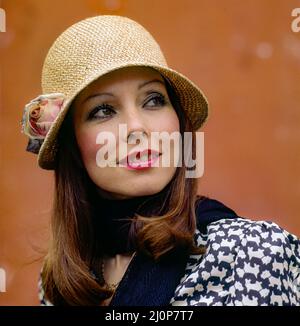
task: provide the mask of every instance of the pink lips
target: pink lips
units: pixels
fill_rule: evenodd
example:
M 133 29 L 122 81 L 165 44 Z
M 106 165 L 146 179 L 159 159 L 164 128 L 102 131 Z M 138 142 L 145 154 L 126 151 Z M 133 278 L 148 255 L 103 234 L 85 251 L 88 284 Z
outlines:
M 136 151 L 130 154 L 119 162 L 120 165 L 125 167 L 131 170 L 139 170 L 146 169 L 152 167 L 157 160 L 161 154 L 155 150 L 147 149 L 141 152 L 137 151 Z M 144 156 L 145 155 L 149 156 L 147 160 L 139 160 L 140 158 Z

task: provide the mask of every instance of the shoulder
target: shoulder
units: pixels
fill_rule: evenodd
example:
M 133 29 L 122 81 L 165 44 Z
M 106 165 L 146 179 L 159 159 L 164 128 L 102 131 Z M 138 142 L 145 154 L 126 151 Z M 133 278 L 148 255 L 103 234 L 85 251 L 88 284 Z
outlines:
M 210 221 L 206 215 L 205 232 L 198 227 L 195 236 L 195 240 L 198 245 L 205 245 L 208 251 L 203 255 L 191 255 L 185 273 L 175 292 L 172 304 L 177 305 L 300 305 L 300 242 L 299 238 L 271 221 L 262 220 L 258 221 L 238 216 L 234 213 L 227 211 L 228 217 L 223 216 L 218 219 L 217 215 L 213 213 L 214 218 Z M 202 214 L 197 214 L 198 224 Z
M 254 250 L 258 250 L 262 251 L 269 256 L 276 255 L 280 255 L 277 257 L 285 258 L 289 258 L 295 255 L 300 256 L 300 241 L 297 236 L 284 229 L 274 222 L 265 220 L 254 220 L 246 218 L 238 217 L 234 219 L 221 219 L 212 223 L 207 226 L 207 237 L 209 242 L 220 242 L 225 247 L 231 248 L 235 245 L 239 245 L 239 250 L 244 249 L 249 252 L 253 252 Z
M 234 219 L 221 219 L 212 223 L 207 226 L 207 246 L 213 243 L 220 243 L 220 246 L 224 248 L 233 249 L 234 246 L 238 246 L 237 251 L 246 250 L 249 254 L 257 251 L 257 257 L 259 256 L 259 252 L 269 256 L 276 256 L 278 260 L 288 259 L 294 257 L 292 256 L 300 257 L 300 241 L 298 237 L 284 229 L 274 222 L 265 220 L 254 220 L 238 217 Z M 200 232 L 199 231 L 195 233 L 199 236 Z
M 197 230 L 195 236 L 197 240 L 202 233 L 202 239 L 205 233 L 208 242 L 221 242 L 225 245 L 226 241 L 225 240 L 237 243 L 241 246 L 247 245 L 254 248 L 262 247 L 266 249 L 270 247 L 270 253 L 286 249 L 289 257 L 291 254 L 290 250 L 296 254 L 300 255 L 299 248 L 299 238 L 295 235 L 284 229 L 274 222 L 265 220 L 255 220 L 239 216 L 231 209 L 220 202 L 209 198 L 205 198 L 200 205 L 196 206 Z
M 230 253 L 232 260 L 230 261 L 234 274 L 234 281 L 238 287 L 234 292 L 234 302 L 238 303 L 243 302 L 252 305 L 300 305 L 300 241 L 298 237 L 284 229 L 277 224 L 271 221 L 257 221 L 239 218 L 236 220 L 221 220 L 211 225 L 209 232 L 212 236 L 215 235 L 214 243 L 220 243 L 219 253 L 222 252 L 225 258 L 221 258 L 220 262 L 227 260 L 226 253 Z M 214 252 L 212 248 L 211 253 Z

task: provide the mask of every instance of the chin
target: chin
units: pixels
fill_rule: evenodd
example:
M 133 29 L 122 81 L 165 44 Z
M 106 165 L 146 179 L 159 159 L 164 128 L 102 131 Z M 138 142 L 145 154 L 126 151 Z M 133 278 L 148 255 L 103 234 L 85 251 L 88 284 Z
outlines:
M 114 177 L 109 177 L 103 178 L 103 176 L 99 177 L 93 179 L 95 183 L 98 187 L 100 189 L 110 197 L 118 199 L 126 199 L 143 196 L 150 196 L 158 193 L 164 189 L 169 183 L 174 175 L 175 171 L 164 171 L 156 175 L 135 175 L 132 179 L 131 175 L 126 174 L 114 175 Z M 114 182 L 112 183 L 111 179 L 114 179 Z
M 167 183 L 161 184 L 157 184 L 157 183 L 152 185 L 148 183 L 149 184 L 146 183 L 142 184 L 126 186 L 126 189 L 121 187 L 117 189 L 109 189 L 103 190 L 107 193 L 110 193 L 111 197 L 115 198 L 116 199 L 127 199 L 137 197 L 146 196 L 150 196 L 160 192 L 165 187 Z
M 115 197 L 121 199 L 139 197 L 144 196 L 148 196 L 153 195 L 161 191 L 164 188 L 158 188 L 154 187 L 152 188 L 146 187 L 144 187 L 142 188 L 129 191 L 123 191 L 120 189 L 118 189 L 118 193 L 115 194 Z M 120 192 L 121 191 L 123 192 Z
M 125 195 L 132 197 L 144 196 L 148 196 L 156 194 L 163 190 L 165 187 L 169 182 L 169 180 L 165 180 L 163 183 L 161 179 L 160 182 L 153 182 L 156 180 L 152 180 L 152 182 L 146 182 L 135 185 L 133 185 L 125 189 L 118 189 L 119 193 L 122 191 L 122 194 Z

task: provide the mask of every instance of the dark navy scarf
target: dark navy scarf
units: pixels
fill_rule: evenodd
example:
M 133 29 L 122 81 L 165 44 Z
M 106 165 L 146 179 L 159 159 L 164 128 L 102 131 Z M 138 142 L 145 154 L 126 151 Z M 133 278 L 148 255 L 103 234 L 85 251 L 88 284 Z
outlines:
M 141 253 L 136 254 L 129 266 L 111 301 L 110 306 L 164 306 L 168 305 L 181 278 L 184 274 L 188 256 L 185 254 L 177 251 L 173 251 L 163 257 L 159 262 L 155 262 L 149 257 Z M 133 217 L 134 213 L 145 199 L 141 197 L 128 200 L 102 202 L 101 208 L 105 207 L 103 213 L 108 214 L 110 218 L 103 222 L 99 225 L 101 230 L 105 230 L 102 235 L 105 240 L 104 246 L 107 253 L 113 254 L 131 251 L 134 250 L 134 242 L 128 243 L 127 239 L 130 228 L 130 222 L 128 222 L 127 217 Z M 207 197 L 202 197 L 197 201 L 196 206 L 197 228 L 202 233 L 206 233 L 207 225 L 215 221 L 225 218 L 234 218 L 238 217 L 234 211 L 218 201 Z

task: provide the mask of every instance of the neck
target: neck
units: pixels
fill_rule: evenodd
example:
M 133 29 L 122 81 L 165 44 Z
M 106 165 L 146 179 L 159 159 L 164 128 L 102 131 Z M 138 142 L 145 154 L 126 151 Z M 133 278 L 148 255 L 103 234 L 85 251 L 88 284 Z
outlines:
M 104 258 L 102 262 L 102 270 L 101 268 L 102 279 L 104 282 L 107 288 L 114 292 L 118 286 L 124 276 L 129 265 L 134 256 L 134 254 L 128 255 L 123 255 L 117 254 L 116 256 L 107 258 Z
M 147 199 L 147 197 L 137 197 L 123 200 L 100 198 L 97 199 L 96 210 L 94 217 L 94 225 L 96 229 L 96 236 L 99 241 L 99 246 L 100 244 L 102 254 L 110 256 L 114 256 L 120 254 L 125 254 L 134 252 L 136 248 L 135 229 L 134 231 L 135 223 L 132 223 L 136 215 Z
M 118 199 L 108 199 L 99 196 L 95 198 L 95 210 L 93 218 L 93 221 L 96 233 L 96 239 L 99 240 L 97 245 L 100 251 L 101 256 L 105 255 L 114 256 L 118 254 L 124 254 L 131 253 L 137 250 L 137 241 L 136 237 L 137 233 L 137 223 L 135 223 L 137 214 L 145 217 L 150 216 L 160 215 L 164 208 L 165 203 L 168 190 L 168 186 L 164 190 L 154 195 L 143 196 L 120 200 Z

